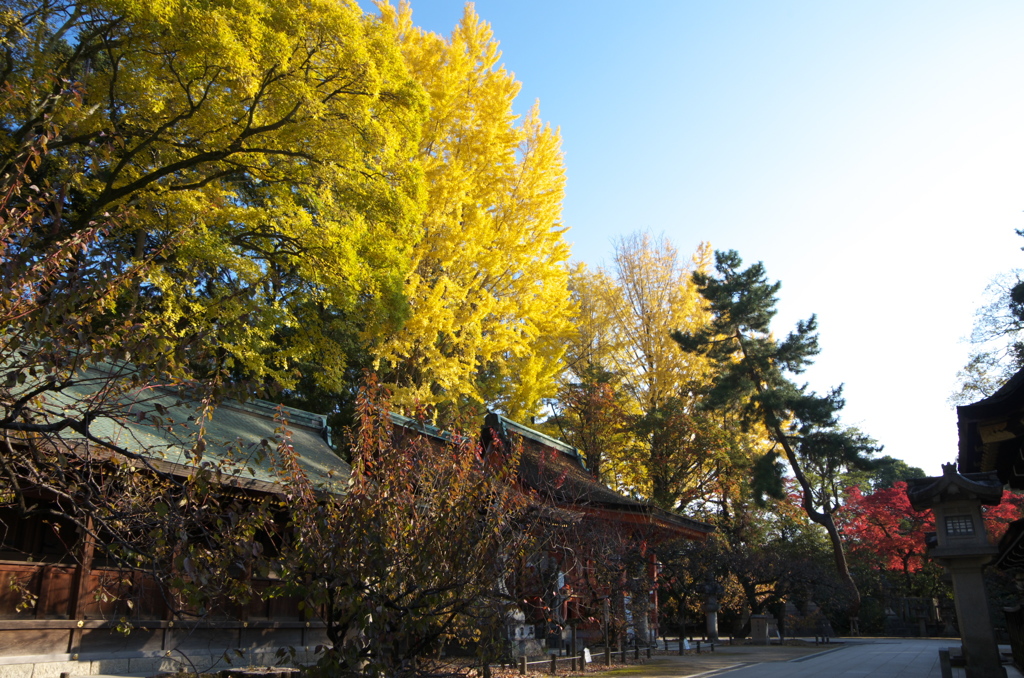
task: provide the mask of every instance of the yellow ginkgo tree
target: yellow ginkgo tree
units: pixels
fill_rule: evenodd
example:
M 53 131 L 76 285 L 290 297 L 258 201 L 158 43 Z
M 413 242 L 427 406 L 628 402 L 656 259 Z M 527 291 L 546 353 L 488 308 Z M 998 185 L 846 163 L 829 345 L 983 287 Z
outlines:
M 450 412 L 471 412 L 487 405 L 519 419 L 536 413 L 541 398 L 552 393 L 569 327 L 566 259 L 570 256 L 561 219 L 564 173 L 559 134 L 541 121 L 536 105 L 520 121 L 512 110 L 520 85 L 499 63 L 500 53 L 488 24 L 480 20 L 469 5 L 449 39 L 413 26 L 410 5 L 380 4 L 382 16 L 398 32 L 407 66 L 428 94 L 430 111 L 420 133 L 419 157 L 424 167 L 427 197 L 420 238 L 413 250 L 414 265 L 405 285 L 411 315 L 401 331 L 383 341 L 377 349 L 378 363 L 395 390 L 396 403 L 437 405 Z
M 719 427 L 698 410 L 698 394 L 710 378 L 707 360 L 681 351 L 671 335 L 676 326 L 702 328 L 710 318 L 690 277 L 693 269 L 701 270 L 708 265 L 708 249 L 702 245 L 689 265 L 682 263 L 675 247 L 667 239 L 636 232 L 615 242 L 612 269 L 592 271 L 581 265 L 574 267 L 570 285 L 579 308 L 573 317 L 577 331 L 569 343 L 556 412 L 549 425 L 553 431 L 584 447 L 591 467 L 607 483 L 623 491 L 644 496 L 668 508 L 678 508 L 706 492 L 715 475 L 716 459 L 727 451 Z
M 12 177 L 40 138 L 48 142 L 44 161 L 29 168 L 29 180 L 50 188 L 62 200 L 59 216 L 47 223 L 55 239 L 71 237 L 110 213 L 120 215 L 93 247 L 156 263 L 128 303 L 163 318 L 181 336 L 214 337 L 221 350 L 214 369 L 290 384 L 298 361 L 319 364 L 318 381 L 327 388 L 341 386 L 345 353 L 338 335 L 380 330 L 403 316 L 402 293 L 421 210 L 422 174 L 415 155 L 425 107 L 422 89 L 407 73 L 393 28 L 348 0 L 207 0 L 9 0 L 0 11 L 0 176 Z

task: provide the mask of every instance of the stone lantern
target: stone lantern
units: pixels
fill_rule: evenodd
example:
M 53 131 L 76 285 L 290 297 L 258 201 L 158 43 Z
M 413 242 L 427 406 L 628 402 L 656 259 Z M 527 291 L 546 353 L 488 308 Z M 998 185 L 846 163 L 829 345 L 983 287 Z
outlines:
M 1003 485 L 995 472 L 960 475 L 953 464 L 945 464 L 942 476 L 909 480 L 907 493 L 914 510 L 934 510 L 936 531 L 934 544 L 929 540 L 928 556 L 943 566 L 951 577 L 968 678 L 1006 678 L 991 624 L 988 598 L 982 570 L 998 553 L 998 548 L 990 543 L 986 535 L 981 509 L 982 505 L 997 505 L 1002 497 Z
M 721 608 L 717 598 L 724 592 L 724 587 L 717 583 L 710 574 L 703 587 L 703 591 L 705 594 L 705 602 L 703 607 L 706 617 L 706 636 L 708 640 L 713 643 L 719 641 L 718 624 L 717 616 Z

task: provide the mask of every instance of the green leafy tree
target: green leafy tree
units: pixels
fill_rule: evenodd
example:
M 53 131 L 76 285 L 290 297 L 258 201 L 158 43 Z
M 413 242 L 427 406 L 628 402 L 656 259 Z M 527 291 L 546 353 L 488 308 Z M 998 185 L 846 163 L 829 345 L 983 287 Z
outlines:
M 576 262 L 570 270 L 569 287 L 574 304 L 574 312 L 571 318 L 574 332 L 566 343 L 565 367 L 560 376 L 558 394 L 549 402 L 555 414 L 544 422 L 544 427 L 552 434 L 581 449 L 585 455 L 588 469 L 610 487 L 616 487 L 619 479 L 623 477 L 623 467 L 638 453 L 638 442 L 630 429 L 630 420 L 638 410 L 623 385 L 623 377 L 613 355 L 617 340 L 609 311 L 619 284 L 605 271 L 589 271 L 583 262 Z
M 614 483 L 609 462 L 614 452 L 629 447 L 632 439 L 628 430 L 627 404 L 621 393 L 616 389 L 614 376 L 599 366 L 593 365 L 578 370 L 577 380 L 564 384 L 555 403 L 556 414 L 544 422 L 545 426 L 564 441 L 582 450 L 589 471 L 609 485 Z
M 761 262 L 741 270 L 742 260 L 736 251 L 715 252 L 715 275 L 697 271 L 692 276 L 712 315 L 709 325 L 694 332 L 677 331 L 672 335 L 685 351 L 704 355 L 718 367 L 704 404 L 711 409 L 726 407 L 739 409 L 749 424 L 761 424 L 776 447 L 769 455 L 783 455 L 800 488 L 803 508 L 809 518 L 827 530 L 837 571 L 847 586 L 852 601 L 850 611 L 855 616 L 859 607 L 859 592 L 849 570 L 842 539 L 834 515 L 842 500 L 834 485 L 835 475 L 849 468 L 870 467 L 868 456 L 879 449 L 870 438 L 855 430 L 840 427 L 837 414 L 844 404 L 840 387 L 822 396 L 796 385 L 788 375 L 800 374 L 819 351 L 815 317 L 798 323 L 796 329 L 781 341 L 772 336 L 769 325 L 774 316 L 780 282 L 769 283 Z M 782 478 L 779 465 L 767 462 L 758 468 L 768 472 L 777 493 L 781 488 Z
M 113 230 L 131 223 L 132 211 L 127 207 L 60 238 L 64 202 L 46 182 L 29 183 L 29 171 L 46 161 L 46 148 L 55 131 L 44 128 L 4 178 L 5 190 L 0 197 L 0 393 L 0 508 L 8 518 L 49 527 L 69 549 L 68 556 L 85 564 L 100 557 L 119 574 L 97 592 L 105 608 L 124 614 L 119 630 L 131 629 L 134 574 L 157 586 L 172 615 L 206 615 L 215 599 L 245 602 L 253 595 L 248 583 L 233 575 L 252 553 L 254 538 L 274 521 L 273 502 L 220 492 L 218 479 L 234 450 L 204 459 L 207 442 L 202 434 L 193 438 L 182 420 L 189 414 L 202 423 L 216 401 L 237 388 L 220 372 L 196 380 L 188 368 L 189 361 L 202 361 L 217 350 L 215 332 L 180 337 L 168 318 L 152 318 L 128 302 L 156 264 L 151 257 L 130 259 L 117 252 L 93 247 Z M 140 448 L 140 439 L 181 442 L 191 462 L 182 471 L 168 470 L 160 452 Z M 111 428 L 129 420 L 156 436 L 110 435 Z M 171 421 L 167 410 L 186 401 L 190 406 L 179 420 Z
M 908 465 L 905 461 L 895 458 L 890 455 L 886 455 L 873 460 L 873 468 L 867 471 L 858 470 L 847 474 L 847 479 L 843 482 L 848 487 L 858 486 L 875 491 L 893 487 L 896 483 L 918 478 L 926 477 L 925 471 L 921 468 Z

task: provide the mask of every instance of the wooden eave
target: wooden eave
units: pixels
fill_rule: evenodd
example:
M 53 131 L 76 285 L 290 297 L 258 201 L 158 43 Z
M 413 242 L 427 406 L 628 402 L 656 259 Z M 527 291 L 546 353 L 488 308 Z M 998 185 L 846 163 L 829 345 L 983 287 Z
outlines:
M 705 540 L 708 534 L 714 531 L 713 526 L 695 521 L 684 519 L 677 521 L 665 516 L 660 516 L 650 512 L 636 512 L 596 506 L 580 506 L 579 510 L 606 521 L 640 526 L 651 527 L 671 533 L 675 536 L 700 541 Z M 691 524 L 683 524 L 683 520 Z
M 1021 370 L 993 395 L 975 403 L 957 407 L 959 440 L 958 447 L 958 464 L 960 472 L 966 474 L 995 471 L 1001 481 L 1015 489 L 1024 489 L 1024 456 L 1020 453 L 1024 442 L 1024 370 Z

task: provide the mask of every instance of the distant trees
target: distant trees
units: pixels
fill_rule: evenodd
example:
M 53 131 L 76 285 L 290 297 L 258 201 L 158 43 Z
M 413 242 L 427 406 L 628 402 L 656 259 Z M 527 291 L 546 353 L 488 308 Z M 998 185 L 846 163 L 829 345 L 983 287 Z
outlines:
M 616 387 L 616 377 L 599 365 L 590 365 L 579 369 L 576 379 L 565 383 L 561 386 L 556 403 L 557 414 L 546 422 L 547 426 L 563 440 L 581 450 L 585 458 L 588 470 L 611 487 L 615 485 L 615 470 L 635 444 L 628 425 L 631 410 L 625 397 Z
M 951 401 L 957 404 L 965 404 L 979 400 L 992 394 L 1016 372 L 1024 366 L 1024 281 L 1021 277 L 1021 270 L 999 275 L 986 289 L 988 302 L 977 310 L 975 325 L 970 336 L 970 341 L 974 348 L 966 364 L 957 374 L 960 390 L 951 396 Z M 1017 230 L 1018 235 L 1024 236 L 1024 230 Z
M 691 267 L 680 261 L 677 250 L 665 239 L 637 232 L 616 242 L 612 270 L 588 271 L 583 265 L 574 269 L 570 284 L 577 306 L 577 333 L 568 343 L 560 397 L 555 401 L 556 415 L 551 422 L 569 441 L 598 442 L 591 450 L 593 464 L 611 485 L 644 495 L 665 508 L 677 508 L 693 500 L 706 480 L 722 447 L 719 428 L 697 408 L 698 393 L 709 376 L 705 359 L 678 351 L 670 332 L 680 327 L 698 328 L 708 319 L 690 278 L 691 270 L 705 265 L 706 251 L 698 251 Z
M 876 567 L 901 572 L 906 579 L 908 591 L 910 574 L 921 568 L 925 557 L 925 533 L 934 530 L 934 517 L 931 511 L 915 511 L 911 506 L 906 493 L 907 483 L 899 480 L 891 487 L 878 489 L 866 494 L 856 487 L 852 488 L 844 511 L 846 524 L 844 530 L 848 536 L 854 551 L 872 558 Z
M 621 461 L 630 457 L 635 440 L 630 433 L 628 422 L 636 410 L 621 386 L 620 377 L 612 361 L 612 354 L 616 341 L 609 312 L 616 285 L 605 271 L 589 271 L 585 264 L 577 263 L 571 268 L 569 284 L 575 311 L 572 321 L 575 330 L 566 346 L 565 367 L 559 379 L 559 391 L 553 400 L 555 413 L 547 422 L 550 432 L 582 450 L 589 470 L 609 486 L 616 487 Z
M 969 338 L 973 348 L 967 363 L 957 374 L 959 390 L 951 395 L 950 402 L 958 405 L 967 404 L 990 396 L 1014 374 L 1024 366 L 1024 268 L 998 274 L 985 289 L 986 301 L 975 313 L 975 323 Z M 1018 229 L 1015 234 L 1024 237 L 1024 229 Z
M 740 635 L 749 633 L 749 615 L 770 612 L 788 624 L 782 613 L 785 603 L 793 603 L 802 611 L 810 601 L 831 609 L 834 602 L 843 600 L 843 583 L 834 572 L 829 552 L 827 535 L 809 520 L 799 504 L 799 499 L 788 496 L 780 500 L 768 499 L 762 506 L 749 499 L 731 503 L 730 509 L 711 518 L 719 529 L 706 543 L 677 542 L 659 548 L 659 561 L 663 563 L 662 592 L 703 626 L 703 605 L 709 592 L 715 592 L 722 608 L 719 618 L 720 632 Z M 784 626 L 783 633 L 793 633 L 792 627 Z
M 910 466 L 904 461 L 888 455 L 873 459 L 872 469 L 865 471 L 855 471 L 848 473 L 845 483 L 848 487 L 857 486 L 874 491 L 893 487 L 896 483 L 912 479 L 926 477 L 925 471 L 920 468 Z

